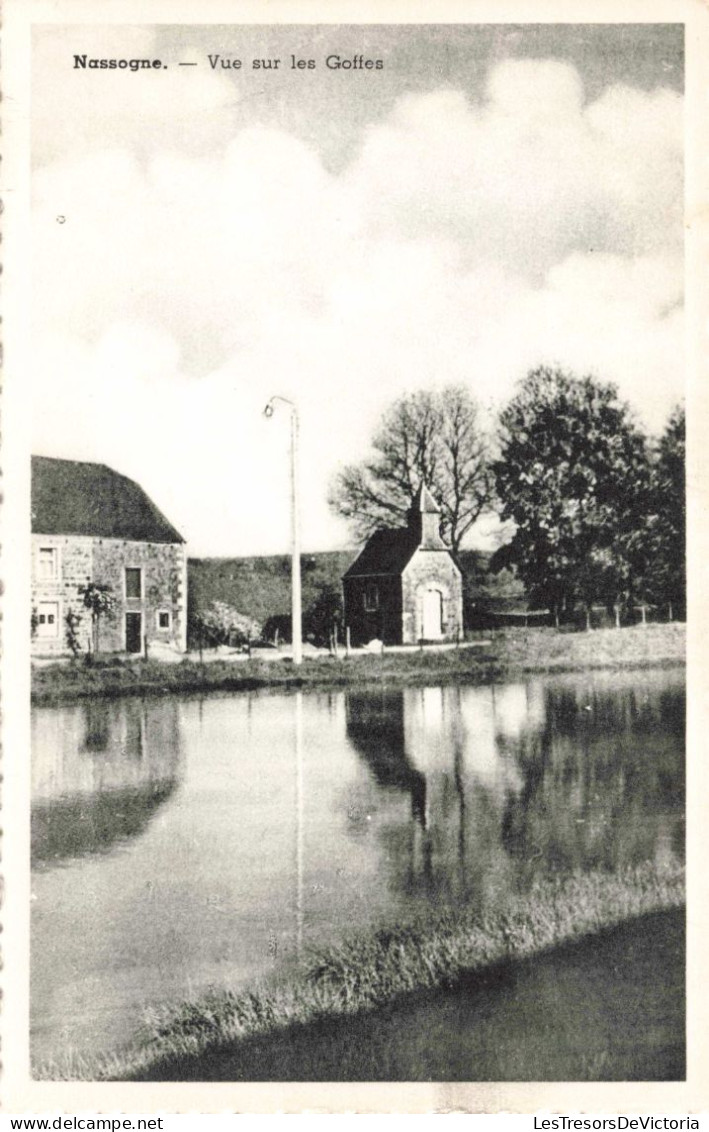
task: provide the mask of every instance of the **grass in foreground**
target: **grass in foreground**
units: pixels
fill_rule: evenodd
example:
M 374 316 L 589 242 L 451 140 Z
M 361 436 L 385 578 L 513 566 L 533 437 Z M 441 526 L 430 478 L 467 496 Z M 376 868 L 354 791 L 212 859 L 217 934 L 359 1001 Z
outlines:
M 555 672 L 624 667 L 640 667 L 684 663 L 686 626 L 680 623 L 585 633 L 560 633 L 552 629 L 511 629 L 497 634 L 479 649 L 400 653 L 385 652 L 382 656 L 322 657 L 306 659 L 297 670 L 289 662 L 252 660 L 238 663 L 217 660 L 202 664 L 189 658 L 177 664 L 106 657 L 89 666 L 80 663 L 58 664 L 32 669 L 32 696 L 36 703 L 66 702 L 94 696 L 116 697 L 131 694 L 203 693 L 209 691 L 249 691 L 261 688 L 292 688 L 357 686 L 384 681 L 391 686 L 446 682 L 487 683 L 518 672 Z
M 228 1043 L 200 1055 L 171 1057 L 158 1063 L 147 1076 L 151 1080 L 202 1081 L 667 1081 L 685 1078 L 685 919 L 683 909 L 669 909 L 641 916 L 527 958 L 506 961 L 463 976 L 449 988 L 402 994 L 386 1007 L 314 1020 Z
M 660 868 L 649 864 L 616 875 L 594 874 L 536 882 L 529 893 L 506 900 L 504 906 L 481 914 L 469 909 L 449 910 L 402 925 L 359 934 L 337 946 L 315 951 L 291 980 L 242 991 L 219 990 L 153 1014 L 133 1045 L 103 1059 L 70 1058 L 40 1067 L 36 1076 L 46 1079 L 137 1080 L 181 1079 L 181 1067 L 200 1065 L 207 1080 L 209 1063 L 228 1056 L 232 1079 L 239 1079 L 240 1048 L 246 1051 L 254 1041 L 277 1039 L 292 1027 L 323 1026 L 341 1019 L 360 1019 L 368 1012 L 389 1012 L 402 997 L 453 988 L 461 979 L 506 966 L 651 912 L 681 906 L 684 900 L 684 870 L 676 864 Z

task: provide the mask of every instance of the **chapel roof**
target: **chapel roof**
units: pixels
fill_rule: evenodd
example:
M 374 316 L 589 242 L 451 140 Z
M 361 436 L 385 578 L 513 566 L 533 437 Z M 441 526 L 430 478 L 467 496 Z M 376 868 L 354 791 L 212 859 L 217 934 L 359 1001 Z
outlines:
M 344 578 L 372 575 L 400 575 L 418 547 L 419 541 L 409 528 L 394 529 L 386 528 L 375 532 L 369 539 L 357 558 L 345 573 Z

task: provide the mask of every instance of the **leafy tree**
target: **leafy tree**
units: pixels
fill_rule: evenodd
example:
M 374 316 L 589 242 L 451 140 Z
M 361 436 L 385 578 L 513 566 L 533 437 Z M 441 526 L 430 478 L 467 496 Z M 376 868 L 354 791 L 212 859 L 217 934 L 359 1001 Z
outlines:
M 85 586 L 79 586 L 78 591 L 83 600 L 83 605 L 91 612 L 93 645 L 94 655 L 99 653 L 99 644 L 100 624 L 102 619 L 115 620 L 117 601 L 111 585 L 88 582 Z
M 424 480 L 441 508 L 443 534 L 456 554 L 466 534 L 491 501 L 492 483 L 489 470 L 487 442 L 480 427 L 477 405 L 467 390 L 460 386 L 449 386 L 440 391 L 418 391 L 401 397 L 386 412 L 372 443 L 373 457 L 361 463 L 345 467 L 339 474 L 331 490 L 329 503 L 337 513 L 351 521 L 357 537 L 364 538 L 383 525 L 404 525 L 414 495 Z
M 589 626 L 591 603 L 602 600 L 609 608 L 631 599 L 643 572 L 646 520 L 650 499 L 650 468 L 646 441 L 614 387 L 588 376 L 577 378 L 557 368 L 539 367 L 531 372 L 500 418 L 500 456 L 494 468 L 502 518 L 514 522 L 516 530 L 511 542 L 497 558 L 497 565 L 515 565 L 533 600 L 549 607 L 558 622 L 561 611 L 579 598 L 586 607 Z
M 332 648 L 343 623 L 343 601 L 340 587 L 331 583 L 324 582 L 310 605 L 305 611 L 303 621 L 304 632 L 307 639 L 311 640 L 317 645 Z
M 678 406 L 673 412 L 657 447 L 652 479 L 654 521 L 651 528 L 647 569 L 647 591 L 651 600 L 668 608 L 670 617 L 683 615 L 686 607 L 686 502 L 685 479 L 685 447 L 686 425 L 684 407 Z

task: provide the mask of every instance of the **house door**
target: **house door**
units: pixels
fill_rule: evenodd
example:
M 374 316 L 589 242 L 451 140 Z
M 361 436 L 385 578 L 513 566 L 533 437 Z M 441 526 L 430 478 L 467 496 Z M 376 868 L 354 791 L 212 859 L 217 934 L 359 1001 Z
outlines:
M 422 637 L 426 640 L 433 640 L 442 637 L 442 593 L 437 590 L 426 590 L 423 595 Z
M 142 615 L 138 612 L 127 612 L 125 616 L 126 651 L 130 653 L 140 653 L 142 649 Z

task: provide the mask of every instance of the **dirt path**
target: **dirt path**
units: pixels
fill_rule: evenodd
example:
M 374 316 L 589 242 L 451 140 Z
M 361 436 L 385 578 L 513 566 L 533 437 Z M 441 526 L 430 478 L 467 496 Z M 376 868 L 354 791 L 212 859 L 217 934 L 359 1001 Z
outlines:
M 498 1081 L 513 1080 L 679 1080 L 685 1075 L 684 911 L 652 913 L 622 926 L 529 960 L 493 968 L 483 976 L 465 979 L 446 992 L 405 997 L 386 1009 L 344 1020 L 340 1018 L 306 1026 L 296 1026 L 271 1037 L 241 1042 L 208 1057 L 182 1058 L 154 1070 L 151 1080 L 305 1081 L 340 1080 Z

